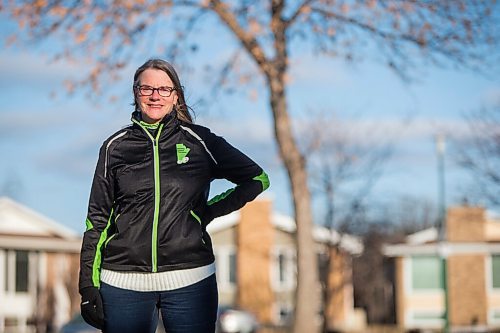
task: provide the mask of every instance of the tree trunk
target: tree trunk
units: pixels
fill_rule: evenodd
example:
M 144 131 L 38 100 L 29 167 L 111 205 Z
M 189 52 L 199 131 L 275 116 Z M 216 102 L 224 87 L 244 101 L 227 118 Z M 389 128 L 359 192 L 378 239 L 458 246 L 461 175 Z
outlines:
M 304 159 L 299 150 L 293 136 L 291 123 L 287 111 L 284 78 L 284 67 L 273 76 L 268 76 L 270 91 L 271 108 L 273 113 L 275 136 L 278 143 L 280 154 L 286 168 L 290 180 L 294 207 L 294 213 L 297 228 L 296 232 L 297 262 L 297 284 L 293 333 L 314 333 L 320 331 L 316 319 L 318 318 L 319 302 L 318 267 L 312 233 L 313 223 L 312 219 L 311 202 L 307 179 L 307 173 Z
M 311 202 L 307 179 L 307 173 L 304 159 L 299 150 L 293 136 L 291 123 L 288 115 L 285 91 L 285 77 L 288 59 L 287 50 L 287 37 L 286 32 L 288 25 L 283 18 L 284 0 L 272 0 L 271 7 L 271 30 L 274 37 L 274 59 L 266 58 L 264 50 L 259 44 L 255 36 L 241 28 L 236 17 L 230 13 L 221 1 L 213 0 L 210 6 L 240 41 L 267 80 L 267 86 L 269 90 L 271 108 L 274 120 L 275 137 L 278 144 L 280 155 L 283 161 L 289 177 L 291 186 L 296 226 L 297 270 L 297 282 L 293 333 L 318 333 L 320 328 L 317 322 L 319 306 L 320 290 L 318 275 L 318 266 L 312 234 L 313 220 L 312 222 Z

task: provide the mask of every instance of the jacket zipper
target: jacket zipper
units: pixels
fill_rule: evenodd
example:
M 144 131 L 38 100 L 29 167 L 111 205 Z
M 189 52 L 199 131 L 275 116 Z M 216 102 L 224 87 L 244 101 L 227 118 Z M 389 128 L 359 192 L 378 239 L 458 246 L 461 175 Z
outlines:
M 160 171 L 159 154 L 158 141 L 164 124 L 160 124 L 158 131 L 155 138 L 151 135 L 151 133 L 138 122 L 134 120 L 132 120 L 136 123 L 146 132 L 147 136 L 151 139 L 153 146 L 154 177 L 155 190 L 154 197 L 155 197 L 154 204 L 154 213 L 152 233 L 152 273 L 157 272 L 157 234 L 159 215 L 160 197 L 161 193 L 160 188 Z

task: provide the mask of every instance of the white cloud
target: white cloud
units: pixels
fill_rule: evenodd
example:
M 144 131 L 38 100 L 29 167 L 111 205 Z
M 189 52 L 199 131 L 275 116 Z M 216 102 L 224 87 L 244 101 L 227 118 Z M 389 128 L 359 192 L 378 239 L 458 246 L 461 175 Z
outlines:
M 19 110 L 9 111 L 3 111 L 0 114 L 0 138 L 5 139 L 10 139 L 29 138 L 35 134 L 46 131 L 50 131 L 67 123 L 67 119 L 62 118 L 60 113 L 51 111 L 45 112 L 46 111 L 34 112 L 26 112 L 20 109 Z
M 67 146 L 57 150 L 43 152 L 40 156 L 37 157 L 35 162 L 37 167 L 43 172 L 50 172 L 57 175 L 64 175 L 69 177 L 78 179 L 91 177 L 93 171 L 97 160 L 100 143 L 98 140 L 92 140 L 95 142 L 89 142 L 85 145 L 76 146 Z
M 482 98 L 486 104 L 486 106 L 499 106 L 500 104 L 500 87 L 498 84 L 497 86 L 493 86 L 483 92 L 482 96 L 484 96 Z
M 256 144 L 263 143 L 267 143 L 274 139 L 272 132 L 272 125 L 267 121 L 257 118 L 253 119 L 243 118 L 244 117 L 237 119 L 231 119 L 227 118 L 223 119 L 202 119 L 201 124 L 210 128 L 215 133 L 221 136 L 228 138 L 228 140 L 244 143 L 252 143 Z
M 57 81 L 59 83 L 70 76 L 77 77 L 82 74 L 82 69 L 87 65 L 81 62 L 60 61 L 54 62 L 47 55 L 28 51 L 24 52 L 11 50 L 7 51 L 3 50 L 0 54 L 0 71 L 2 74 L 0 81 L 4 84 L 11 82 L 18 82 L 27 80 L 32 82 L 37 81 L 48 83 Z
M 419 117 L 412 120 L 407 120 L 399 118 L 380 118 L 340 119 L 332 117 L 330 121 L 324 121 L 320 124 L 323 130 L 333 135 L 344 135 L 355 142 L 368 144 L 390 140 L 394 140 L 410 142 L 417 142 L 420 140 L 427 140 L 441 133 L 455 137 L 461 137 L 468 134 L 468 128 L 466 122 L 460 119 L 447 119 L 443 118 L 439 119 Z M 297 131 L 299 138 L 311 131 L 310 123 L 295 119 L 294 125 Z
M 321 85 L 336 86 L 340 86 L 344 87 L 353 85 L 353 81 L 346 69 L 346 65 L 338 60 L 330 58 L 306 55 L 299 58 L 291 58 L 290 75 L 292 85 L 300 83 L 301 86 L 313 85 L 314 86 Z

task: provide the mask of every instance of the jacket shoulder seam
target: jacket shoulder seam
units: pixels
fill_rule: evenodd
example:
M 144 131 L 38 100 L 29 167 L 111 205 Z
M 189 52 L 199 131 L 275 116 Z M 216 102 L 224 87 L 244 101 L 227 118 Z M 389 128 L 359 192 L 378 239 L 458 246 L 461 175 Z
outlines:
M 111 145 L 116 141 L 123 138 L 128 132 L 128 127 L 124 129 L 119 131 L 106 140 L 105 145 L 106 143 L 105 150 L 105 154 L 104 173 L 104 177 L 108 176 L 107 175 L 108 161 L 109 157 L 109 153 L 111 150 Z M 116 142 L 115 147 L 117 146 L 119 142 Z
M 198 140 L 201 144 L 210 157 L 214 162 L 217 166 L 218 164 L 218 163 L 211 151 L 210 151 L 202 137 L 192 128 L 188 126 L 184 125 L 180 125 L 181 130 L 182 129 Z

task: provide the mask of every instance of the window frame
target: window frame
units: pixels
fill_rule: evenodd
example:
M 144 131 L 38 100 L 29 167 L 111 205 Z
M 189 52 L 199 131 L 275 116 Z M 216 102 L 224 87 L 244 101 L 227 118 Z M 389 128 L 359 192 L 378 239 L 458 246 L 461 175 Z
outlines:
M 500 308 L 490 308 L 489 310 L 488 308 L 488 313 L 487 324 L 492 325 L 492 324 L 496 325 L 500 324 Z M 498 317 L 495 316 L 495 313 L 498 314 Z
M 9 272 L 8 263 L 8 251 L 4 249 L 0 249 L 0 267 L 2 268 L 2 272 L 0 278 L 0 295 L 6 294 L 8 291 L 8 280 L 9 280 L 8 276 Z
M 406 289 L 408 293 L 413 294 L 433 294 L 445 292 L 443 286 L 436 288 L 415 288 L 414 283 L 413 260 L 418 257 L 433 257 L 440 260 L 442 264 L 442 259 L 439 255 L 435 254 L 435 255 L 431 254 L 429 255 L 415 255 L 407 256 L 405 262 L 405 271 L 407 275 L 405 280 L 407 281 L 406 285 Z M 442 271 L 440 274 L 441 279 L 443 279 Z M 443 282 L 441 280 L 441 285 Z
M 15 250 L 14 253 L 14 261 L 15 283 L 13 287 L 14 292 L 17 294 L 25 293 L 29 293 L 30 289 L 30 269 L 31 271 L 30 264 L 31 260 L 30 259 L 30 252 L 26 250 Z M 25 282 L 20 280 L 20 269 L 25 269 L 23 278 L 25 278 Z M 22 258 L 18 257 L 21 253 L 23 256 Z M 19 264 L 23 266 L 20 267 Z M 18 260 L 22 259 L 22 261 Z M 21 286 L 22 281 L 23 283 Z M 22 286 L 22 291 L 21 289 Z
M 297 271 L 297 267 L 296 260 L 297 256 L 295 248 L 291 246 L 275 246 L 271 251 L 271 258 L 270 262 L 271 266 L 271 281 L 272 287 L 274 291 L 290 291 L 296 289 Z M 284 264 L 284 270 L 283 275 L 284 279 L 282 282 L 280 278 L 281 274 L 279 259 L 282 254 L 285 259 Z
M 272 307 L 273 319 L 274 324 L 283 326 L 289 324 L 284 317 L 281 316 L 281 309 L 285 309 L 289 315 L 293 316 L 293 312 L 294 308 L 291 302 L 278 301 L 273 303 Z
M 2 292 L 6 295 L 26 295 L 30 293 L 32 289 L 32 278 L 30 273 L 35 269 L 34 264 L 34 252 L 27 250 L 21 250 L 7 249 L 2 251 L 0 258 L 3 258 L 2 264 L 5 271 L 0 281 L 2 281 Z M 17 274 L 18 276 L 17 257 L 18 252 L 26 253 L 26 290 L 18 291 L 17 289 L 18 283 Z
M 407 322 L 409 327 L 433 328 L 438 328 L 443 327 L 445 321 L 444 314 L 445 316 L 444 310 L 440 311 L 427 310 L 423 310 L 419 309 L 420 310 L 411 310 L 407 312 L 406 322 Z M 436 318 L 423 318 L 417 319 L 416 316 L 420 314 L 421 315 L 425 315 L 429 316 L 436 315 Z
M 487 290 L 489 294 L 493 294 L 499 296 L 500 296 L 500 287 L 496 288 L 493 285 L 493 257 L 497 255 L 500 259 L 500 253 L 489 253 L 491 254 L 485 256 L 485 272 L 486 276 L 485 278 L 486 286 L 486 290 Z
M 237 251 L 236 246 L 232 245 L 224 245 L 222 246 L 217 246 L 214 250 L 216 257 L 216 267 L 218 286 L 221 291 L 230 292 L 234 291 L 237 287 L 238 281 L 238 264 Z M 235 282 L 231 281 L 231 261 L 230 259 L 231 255 L 234 255 L 235 261 L 235 265 L 234 269 L 235 275 Z

